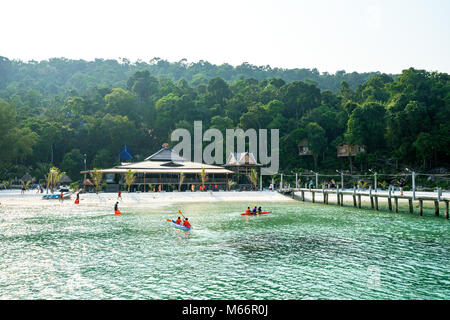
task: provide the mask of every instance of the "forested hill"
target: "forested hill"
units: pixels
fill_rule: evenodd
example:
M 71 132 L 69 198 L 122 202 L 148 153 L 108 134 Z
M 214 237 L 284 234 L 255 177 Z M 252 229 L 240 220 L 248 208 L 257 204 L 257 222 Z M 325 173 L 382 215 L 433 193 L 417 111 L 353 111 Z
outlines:
M 353 161 L 353 171 L 366 172 L 369 168 L 385 172 L 397 172 L 406 166 L 423 172 L 450 166 L 450 79 L 449 74 L 409 68 L 396 77 L 385 74 L 375 74 L 354 88 L 344 79 L 353 75 L 341 74 L 333 76 L 316 75 L 315 80 L 332 80 L 332 90 L 320 89 L 328 86 L 309 80 L 294 80 L 296 73 L 300 78 L 301 70 L 272 70 L 245 65 L 238 67 L 214 66 L 204 63 L 187 66 L 182 63 L 169 63 L 162 61 L 133 64 L 108 60 L 90 62 L 55 59 L 49 61 L 24 63 L 2 59 L 0 65 L 0 180 L 10 180 L 28 173 L 41 180 L 52 164 L 67 172 L 74 181 L 82 178 L 79 173 L 84 167 L 84 154 L 86 154 L 88 168 L 106 168 L 117 163 L 120 150 L 124 144 L 129 146 L 136 162 L 159 149 L 161 143 L 170 142 L 170 133 L 176 128 L 186 128 L 192 132 L 194 120 L 202 120 L 204 130 L 215 127 L 224 133 L 226 129 L 240 128 L 245 129 L 280 129 L 280 172 L 290 173 L 303 169 L 312 169 L 335 173 L 337 169 L 349 170 L 349 159 L 337 157 L 336 147 L 341 143 L 366 146 L 367 153 L 358 154 Z M 306 140 L 312 156 L 300 156 L 299 144 Z M 315 75 L 314 71 L 303 70 L 305 77 Z M 363 78 L 370 75 L 355 75 Z
M 138 61 L 132 64 L 128 59 L 114 60 L 95 59 L 95 61 L 73 60 L 62 58 L 55 58 L 38 62 L 34 61 L 24 62 L 9 59 L 0 56 L 0 90 L 3 97 L 12 90 L 23 87 L 40 91 L 44 96 L 55 94 L 65 95 L 69 90 L 75 90 L 81 95 L 94 86 L 118 87 L 125 88 L 128 79 L 136 70 L 148 70 L 150 74 L 158 78 L 162 77 L 177 81 L 183 78 L 193 85 L 206 84 L 208 80 L 218 77 L 230 82 L 245 78 L 250 78 L 261 80 L 272 78 L 280 78 L 289 83 L 296 80 L 307 80 L 316 82 L 318 87 L 323 90 L 328 89 L 336 93 L 342 81 L 346 81 L 352 90 L 379 72 L 363 73 L 339 71 L 335 74 L 321 73 L 316 69 L 292 69 L 272 68 L 268 66 L 256 66 L 246 63 L 235 67 L 228 64 L 215 65 L 203 60 L 193 63 L 189 63 L 184 59 L 178 62 L 170 62 L 156 57 L 148 62 Z

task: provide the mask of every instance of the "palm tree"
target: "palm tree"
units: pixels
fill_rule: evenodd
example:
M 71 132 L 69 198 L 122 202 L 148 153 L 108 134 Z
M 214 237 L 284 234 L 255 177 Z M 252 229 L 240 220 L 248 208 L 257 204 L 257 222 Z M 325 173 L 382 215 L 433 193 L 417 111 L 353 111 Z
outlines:
M 207 179 L 207 174 L 204 167 L 203 169 L 202 167 L 202 170 L 200 174 L 202 182 L 203 188 L 204 186 L 204 185 Z
M 125 175 L 125 184 L 127 187 L 128 192 L 130 192 L 130 188 L 132 183 L 134 182 L 135 178 L 135 172 L 130 169 L 129 168 Z
M 184 182 L 185 178 L 185 176 L 183 172 L 180 172 L 179 179 L 180 180 L 179 183 L 179 191 L 181 191 L 181 187 L 183 182 Z
M 251 171 L 250 175 L 249 176 L 250 181 L 251 181 L 254 186 L 255 190 L 257 190 L 258 180 L 259 180 L 258 177 L 257 171 L 253 168 Z
M 227 187 L 229 192 L 230 190 L 230 189 L 236 185 L 236 182 L 235 182 L 230 179 L 227 180 Z
M 97 195 L 100 187 L 100 183 L 102 179 L 102 172 L 98 171 L 98 169 L 96 168 L 94 168 L 93 171 L 90 172 L 91 177 L 94 181 L 96 188 L 96 193 Z
M 61 172 L 59 168 L 55 167 L 51 167 L 49 172 L 47 176 L 47 191 L 49 186 L 52 194 L 54 191 L 54 187 L 58 184 L 65 172 Z

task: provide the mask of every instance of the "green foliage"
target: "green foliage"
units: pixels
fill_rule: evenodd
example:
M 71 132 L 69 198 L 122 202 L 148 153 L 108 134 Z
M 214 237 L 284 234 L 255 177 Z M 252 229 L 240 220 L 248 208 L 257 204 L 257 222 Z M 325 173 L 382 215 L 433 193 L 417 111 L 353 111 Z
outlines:
M 448 74 L 411 69 L 405 70 L 398 77 L 378 73 L 362 74 L 339 71 L 334 74 L 320 73 L 316 70 L 298 69 L 288 70 L 253 66 L 247 63 L 234 67 L 227 64 L 217 66 L 204 61 L 188 64 L 184 60 L 172 64 L 156 57 L 148 63 L 97 59 L 93 62 L 58 59 L 29 63 L 0 58 L 0 179 L 7 180 L 28 172 L 38 179 L 44 178 L 51 166 L 59 166 L 75 181 L 81 178 L 80 171 L 84 169 L 84 154 L 86 154 L 87 168 L 104 168 L 116 165 L 121 147 L 126 143 L 133 152 L 133 161 L 141 160 L 169 140 L 170 132 L 176 128 L 185 128 L 192 131 L 193 121 L 202 119 L 204 128 L 214 127 L 225 133 L 226 129 L 268 128 L 280 130 L 280 171 L 291 171 L 299 168 L 323 170 L 348 169 L 349 158 L 336 158 L 336 146 L 342 142 L 366 145 L 368 153 L 359 155 L 352 160 L 361 169 L 376 165 L 393 168 L 405 165 L 424 169 L 449 166 L 450 146 L 450 83 Z M 299 156 L 298 143 L 306 138 L 313 156 Z

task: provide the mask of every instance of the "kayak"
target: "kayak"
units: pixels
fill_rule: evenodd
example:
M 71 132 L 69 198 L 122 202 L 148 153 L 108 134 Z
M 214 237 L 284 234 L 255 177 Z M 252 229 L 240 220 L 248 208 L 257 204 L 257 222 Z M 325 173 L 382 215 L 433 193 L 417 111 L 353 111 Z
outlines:
M 241 213 L 241 215 L 258 215 L 272 213 L 272 211 L 264 211 L 261 213 L 257 213 L 259 214 L 253 213 Z
M 188 231 L 192 228 L 191 227 L 187 227 L 177 224 L 172 220 L 171 223 L 172 226 L 179 229 L 186 231 Z

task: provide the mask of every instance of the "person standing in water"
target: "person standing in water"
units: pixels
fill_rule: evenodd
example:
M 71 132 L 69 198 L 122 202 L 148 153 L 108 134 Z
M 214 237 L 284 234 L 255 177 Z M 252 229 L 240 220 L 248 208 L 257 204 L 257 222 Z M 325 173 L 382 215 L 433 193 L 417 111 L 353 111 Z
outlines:
M 120 215 L 121 213 L 119 209 L 118 210 L 118 206 L 119 202 L 116 202 L 114 208 L 115 215 Z

